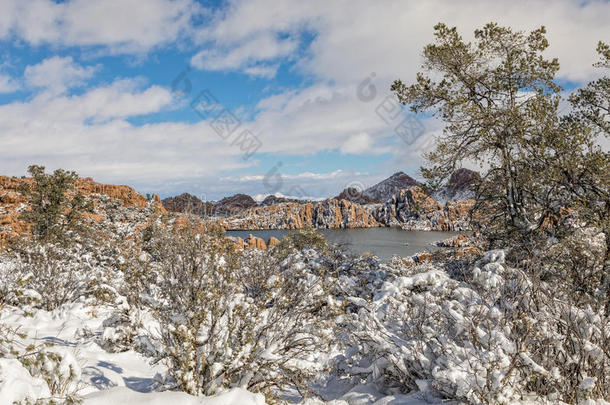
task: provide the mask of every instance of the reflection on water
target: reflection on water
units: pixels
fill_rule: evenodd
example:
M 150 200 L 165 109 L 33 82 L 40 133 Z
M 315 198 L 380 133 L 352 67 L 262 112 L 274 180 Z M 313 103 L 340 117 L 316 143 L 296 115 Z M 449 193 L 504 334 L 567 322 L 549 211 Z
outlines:
M 369 252 L 384 260 L 389 260 L 394 254 L 403 257 L 412 255 L 417 252 L 432 251 L 439 248 L 433 246 L 433 242 L 448 238 L 459 233 L 453 232 L 419 231 L 406 231 L 399 228 L 360 228 L 358 229 L 319 229 L 318 231 L 324 235 L 329 242 L 341 245 L 355 253 L 360 254 Z M 257 230 L 253 231 L 243 230 L 233 230 L 225 232 L 229 236 L 241 237 L 245 239 L 251 234 L 266 241 L 271 237 L 280 238 L 291 231 L 287 230 Z

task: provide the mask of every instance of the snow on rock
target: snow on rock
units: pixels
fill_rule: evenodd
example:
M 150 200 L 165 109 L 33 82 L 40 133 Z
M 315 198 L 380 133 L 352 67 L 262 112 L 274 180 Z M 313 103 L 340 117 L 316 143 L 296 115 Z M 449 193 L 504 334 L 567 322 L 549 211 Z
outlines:
M 470 230 L 473 226 L 470 222 L 470 213 L 474 206 L 474 200 L 449 201 L 441 205 L 429 196 L 419 186 L 415 186 L 401 190 L 382 204 L 375 207 L 372 212 L 373 217 L 380 223 L 386 226 L 398 226 L 408 230 L 425 230 L 450 231 Z

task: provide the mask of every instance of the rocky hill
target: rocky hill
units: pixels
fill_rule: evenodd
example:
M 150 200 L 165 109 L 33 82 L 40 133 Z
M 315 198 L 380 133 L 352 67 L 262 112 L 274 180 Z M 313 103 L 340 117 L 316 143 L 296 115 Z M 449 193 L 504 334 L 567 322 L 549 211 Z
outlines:
M 373 186 L 368 188 L 362 192 L 362 197 L 378 203 L 384 202 L 390 199 L 402 190 L 407 189 L 413 186 L 418 186 L 419 184 L 417 181 L 408 175 L 401 171 L 394 174 L 388 178 Z
M 259 229 L 299 229 L 307 227 L 322 228 L 350 228 L 388 226 L 397 226 L 412 230 L 467 230 L 471 228 L 468 215 L 474 205 L 473 196 L 473 186 L 480 177 L 478 173 L 467 169 L 459 169 L 453 174 L 445 187 L 432 196 L 428 196 L 414 179 L 403 172 L 398 172 L 385 180 L 361 192 L 354 188 L 348 188 L 336 197 L 316 202 L 299 201 L 271 195 L 267 197 L 259 204 L 250 196 L 243 194 L 238 194 L 224 199 L 213 205 L 206 205 L 194 196 L 185 193 L 177 197 L 164 199 L 163 203 L 168 211 L 187 212 L 200 215 L 203 211 L 216 216 L 224 216 L 223 225 L 228 229 L 254 230 Z
M 308 227 L 321 228 L 358 228 L 382 226 L 374 218 L 370 212 L 360 205 L 346 200 L 329 199 L 319 202 L 299 203 L 289 202 L 268 206 L 256 207 L 245 210 L 235 215 L 225 219 L 224 224 L 227 229 L 244 229 L 248 230 L 263 229 L 300 229 Z
M 215 211 L 216 215 L 229 215 L 237 213 L 241 211 L 252 207 L 257 206 L 257 202 L 253 198 L 248 195 L 244 194 L 235 194 L 235 195 L 228 197 L 222 199 L 215 204 Z
M 127 238 L 151 222 L 153 217 L 166 212 L 156 194 L 150 200 L 129 186 L 101 184 L 90 178 L 81 178 L 76 181 L 76 191 L 84 195 L 87 200 L 93 202 L 93 212 L 85 215 L 87 221 L 95 226 L 111 229 L 113 233 Z M 0 176 L 0 245 L 6 244 L 9 240 L 30 232 L 30 225 L 21 219 L 21 213 L 29 209 L 28 200 L 18 191 L 19 185 L 24 182 L 31 183 L 33 179 Z
M 448 201 L 443 205 L 424 193 L 420 187 L 415 186 L 405 190 L 402 190 L 379 207 L 373 210 L 372 214 L 377 221 L 386 226 L 398 226 L 408 230 L 464 231 L 472 229 L 469 214 L 475 204 L 475 200 Z
M 378 203 L 379 201 L 370 197 L 364 196 L 362 192 L 355 188 L 352 187 L 344 189 L 338 196 L 333 198 L 339 200 L 343 199 L 346 200 L 363 205 L 366 204 L 371 204 Z
M 205 202 L 193 195 L 188 193 L 184 193 L 174 197 L 169 197 L 161 200 L 163 205 L 166 210 L 171 212 L 186 213 L 202 216 L 208 216 L 214 214 L 214 204 L 210 202 Z
M 267 206 L 254 207 L 224 219 L 224 226 L 228 229 L 254 230 L 259 229 L 299 229 L 307 227 L 322 228 L 356 228 L 386 226 L 395 226 L 410 230 L 458 231 L 472 229 L 469 214 L 474 205 L 474 200 L 448 201 L 442 204 L 425 194 L 420 187 L 415 186 L 408 189 L 403 189 L 383 204 L 373 204 L 363 205 L 344 199 L 330 199 L 320 202 L 300 204 L 296 203 L 283 203 Z
M 248 195 L 244 194 L 236 194 L 214 203 L 201 200 L 197 197 L 188 193 L 184 193 L 178 196 L 165 198 L 161 201 L 166 210 L 177 213 L 193 214 L 200 216 L 221 216 L 234 215 L 244 210 L 258 205 L 256 201 Z
M 274 205 L 287 202 L 297 203 L 306 202 L 300 200 L 272 195 L 268 195 L 268 196 L 264 198 L 265 199 L 258 204 L 261 206 L 267 206 Z
M 432 195 L 435 200 L 443 202 L 469 199 L 473 199 L 475 196 L 475 187 L 481 178 L 479 172 L 463 168 L 459 168 L 451 176 L 446 185 Z

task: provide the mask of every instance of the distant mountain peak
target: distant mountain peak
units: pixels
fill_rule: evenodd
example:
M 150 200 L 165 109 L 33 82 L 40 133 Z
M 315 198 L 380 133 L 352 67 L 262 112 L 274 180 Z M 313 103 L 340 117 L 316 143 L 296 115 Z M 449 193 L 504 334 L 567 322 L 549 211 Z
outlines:
M 362 204 L 367 204 L 379 202 L 371 198 L 364 196 L 361 191 L 353 187 L 348 187 L 342 191 L 339 195 L 334 197 L 333 199 L 340 200 L 347 200 L 355 203 Z
M 392 179 L 397 178 L 404 176 L 408 176 L 407 174 L 402 171 L 398 171 L 389 177 L 388 179 Z
M 447 201 L 454 200 L 472 199 L 475 195 L 474 187 L 481 177 L 479 172 L 464 168 L 459 168 L 453 172 L 446 184 L 432 195 L 433 198 L 442 203 Z
M 203 201 L 196 196 L 186 192 L 174 197 L 169 197 L 162 200 L 162 203 L 165 209 L 172 212 L 176 212 L 189 213 L 203 216 L 212 214 L 214 210 L 214 206 L 212 203 Z
M 362 193 L 363 197 L 378 202 L 384 202 L 391 198 L 401 190 L 420 185 L 420 183 L 410 176 L 402 171 L 398 171 L 386 179 L 367 189 Z

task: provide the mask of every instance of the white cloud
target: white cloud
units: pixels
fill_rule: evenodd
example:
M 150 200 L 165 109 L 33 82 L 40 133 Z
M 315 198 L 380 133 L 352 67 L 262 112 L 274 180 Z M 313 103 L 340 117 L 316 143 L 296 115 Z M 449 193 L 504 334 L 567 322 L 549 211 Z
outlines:
M 307 179 L 314 180 L 323 180 L 334 179 L 354 175 L 354 173 L 345 171 L 346 170 L 338 169 L 332 172 L 324 173 L 303 172 L 296 174 L 282 174 L 282 177 L 287 180 L 303 180 Z M 222 181 L 243 182 L 263 181 L 268 174 L 259 174 L 257 175 L 229 176 L 221 178 Z
M 471 38 L 473 30 L 490 21 L 529 30 L 546 24 L 551 45 L 547 55 L 559 57 L 562 67 L 560 78 L 583 82 L 592 77 L 596 42 L 607 37 L 608 2 L 559 0 L 551 3 L 540 0 L 503 2 L 432 0 L 427 1 L 395 0 L 372 2 L 363 0 L 309 1 L 234 0 L 211 17 L 211 24 L 194 30 L 191 17 L 207 13 L 192 0 L 111 0 L 100 2 L 77 0 L 58 2 L 47 0 L 0 0 L 0 40 L 17 36 L 30 45 L 98 47 L 111 52 L 140 53 L 168 44 L 181 45 L 183 39 L 190 38 L 200 47 L 190 63 L 201 70 L 239 71 L 252 76 L 272 78 L 284 61 L 295 61 L 297 73 L 303 72 L 310 87 L 286 90 L 259 101 L 253 120 L 244 124 L 264 142 L 259 152 L 280 155 L 309 155 L 334 149 L 346 154 L 392 153 L 394 157 L 378 170 L 382 175 L 364 175 L 348 171 L 310 172 L 283 176 L 285 183 L 280 192 L 287 194 L 298 185 L 309 195 L 334 195 L 355 179 L 369 185 L 400 168 L 414 174 L 421 163 L 421 152 L 430 148 L 433 135 L 441 132 L 443 124 L 433 119 L 425 119 L 425 135 L 406 145 L 395 135 L 395 122 L 387 123 L 375 112 L 395 77 L 410 81 L 420 69 L 422 46 L 432 41 L 432 26 L 440 21 L 457 26 L 466 38 Z M 3 173 L 21 175 L 28 163 L 43 163 L 50 167 L 73 168 L 103 181 L 126 183 L 168 193 L 209 185 L 203 192 L 219 196 L 241 191 L 258 194 L 266 174 L 251 175 L 246 179 L 228 178 L 219 183 L 218 178 L 226 171 L 253 167 L 257 162 L 243 162 L 240 149 L 219 138 L 207 123 L 153 123 L 137 127 L 127 121 L 132 116 L 151 114 L 173 107 L 174 100 L 168 90 L 157 86 L 144 87 L 131 80 L 120 80 L 106 86 L 90 89 L 80 96 L 67 96 L 65 90 L 91 78 L 91 68 L 79 66 L 69 58 L 52 58 L 25 71 L 26 84 L 50 90 L 25 101 L 0 106 L 0 159 Z M 371 102 L 357 98 L 357 86 L 373 72 L 376 94 Z M 17 83 L 9 77 L 0 76 L 0 89 L 14 89 Z
M 361 133 L 350 136 L 344 144 L 340 146 L 340 151 L 345 154 L 355 154 L 370 153 L 371 148 L 372 144 L 372 140 L 371 136 L 366 133 Z
M 0 3 L 0 39 L 6 37 L 10 34 L 11 30 L 15 24 L 17 19 L 17 12 L 18 0 L 5 0 Z
M 243 161 L 241 150 L 229 141 L 221 139 L 205 120 L 195 124 L 166 122 L 136 126 L 126 121 L 130 117 L 158 112 L 174 107 L 175 101 L 168 89 L 156 86 L 142 87 L 138 80 L 118 80 L 109 85 L 91 89 L 80 95 L 42 93 L 26 102 L 14 102 L 0 107 L 0 158 L 3 174 L 22 175 L 29 164 L 44 164 L 50 169 L 59 167 L 78 170 L 81 175 L 94 177 L 99 181 L 134 185 L 142 191 L 156 191 L 166 195 L 179 193 L 186 190 L 217 198 L 237 192 L 256 194 L 261 192 L 320 197 L 336 195 L 355 180 L 370 185 L 384 177 L 345 170 L 336 170 L 325 173 L 305 171 L 293 175 L 294 166 L 278 165 L 281 181 L 277 182 L 272 161 Z M 358 142 L 360 148 L 392 130 L 375 114 L 374 104 L 366 104 L 356 99 L 354 89 L 330 87 L 320 85 L 300 91 L 291 91 L 270 97 L 259 104 L 260 111 L 253 121 L 243 123 L 259 135 L 264 144 L 259 152 L 273 152 L 281 155 L 311 153 L 335 148 L 347 142 Z M 223 173 L 246 169 L 260 173 L 239 177 L 219 178 Z
M 215 189 L 223 195 L 232 194 L 237 190 L 255 196 L 255 199 L 261 200 L 271 194 L 278 196 L 287 196 L 291 198 L 318 199 L 336 196 L 347 187 L 357 184 L 361 187 L 368 187 L 375 184 L 390 175 L 396 170 L 374 175 L 352 170 L 336 170 L 324 173 L 304 172 L 293 174 L 287 174 L 282 171 L 283 167 L 277 165 L 263 174 L 222 177 L 217 184 Z
M 596 73 L 591 65 L 596 59 L 594 51 L 597 41 L 607 36 L 607 23 L 604 17 L 610 13 L 610 3 L 601 1 L 582 2 L 569 0 L 559 0 L 551 4 L 543 0 L 503 2 L 431 0 L 426 2 L 397 0 L 372 3 L 364 0 L 303 2 L 295 0 L 286 0 L 279 4 L 270 0 L 235 0 L 218 14 L 211 25 L 200 32 L 214 47 L 199 54 L 228 56 L 221 62 L 214 60 L 199 64 L 199 68 L 214 69 L 224 67 L 246 71 L 252 64 L 265 63 L 272 54 L 276 63 L 284 58 L 296 60 L 297 68 L 314 79 L 314 85 L 300 90 L 290 89 L 259 101 L 257 114 L 250 125 L 263 142 L 262 152 L 284 154 L 310 154 L 326 150 L 338 150 L 346 154 L 392 153 L 395 159 L 388 161 L 388 166 L 408 168 L 413 174 L 422 163 L 421 152 L 431 149 L 433 134 L 442 131 L 442 124 L 434 119 L 423 119 L 426 133 L 414 142 L 404 143 L 395 133 L 395 122 L 385 123 L 376 112 L 379 104 L 389 92 L 392 79 L 400 78 L 410 82 L 421 68 L 421 50 L 433 40 L 433 26 L 440 21 L 456 26 L 466 39 L 472 39 L 473 31 L 491 21 L 523 30 L 531 30 L 545 24 L 551 46 L 547 53 L 549 57 L 558 57 L 562 66 L 559 78 L 583 82 L 591 79 Z M 314 33 L 302 56 L 272 52 L 275 47 L 248 47 L 254 37 L 288 38 L 295 42 L 301 41 L 305 32 Z M 370 77 L 376 93 L 372 101 L 361 101 L 356 95 L 358 84 Z M 299 42 L 298 49 L 307 44 Z
M 240 152 L 220 138 L 205 122 L 196 124 L 164 123 L 135 126 L 124 120 L 128 117 L 157 112 L 170 105 L 172 98 L 168 90 L 153 86 L 141 90 L 132 81 L 118 81 L 109 86 L 91 90 L 80 96 L 59 96 L 40 95 L 27 102 L 16 102 L 0 107 L 0 158 L 3 174 L 19 175 L 23 173 L 28 164 L 41 163 L 51 168 L 59 167 L 76 169 L 83 175 L 91 175 L 102 181 L 140 185 L 147 185 L 163 181 L 165 188 L 172 179 L 213 176 L 218 170 L 242 168 L 248 165 L 239 159 Z
M 364 0 L 340 1 L 311 1 L 287 0 L 279 3 L 271 0 L 236 0 L 231 2 L 229 8 L 220 12 L 211 27 L 205 28 L 200 35 L 213 40 L 222 47 L 237 50 L 249 42 L 252 37 L 283 34 L 298 41 L 304 31 L 312 31 L 316 34 L 308 50 L 309 57 L 299 62 L 301 69 L 323 80 L 332 80 L 345 83 L 359 80 L 372 72 L 376 72 L 380 78 L 392 79 L 399 76 L 408 80 L 413 78 L 421 63 L 419 56 L 424 45 L 432 40 L 432 28 L 438 21 L 457 26 L 465 38 L 472 38 L 473 30 L 491 21 L 518 29 L 530 30 L 545 24 L 551 46 L 547 54 L 559 57 L 562 67 L 561 76 L 568 79 L 582 81 L 595 74 L 591 65 L 595 59 L 595 46 L 598 41 L 607 38 L 607 17 L 610 13 L 610 3 L 601 0 L 584 2 L 573 0 L 559 0 L 551 3 L 541 0 L 523 0 L 498 2 L 437 0 L 423 1 L 390 0 L 382 2 L 371 2 Z M 265 60 L 267 49 L 259 48 L 249 55 L 250 60 Z
M 4 74 L 0 74 L 0 94 L 11 93 L 16 91 L 19 89 L 19 85 L 15 79 L 8 75 Z
M 153 86 L 141 91 L 136 80 L 118 80 L 108 86 L 91 89 L 82 95 L 76 96 L 67 96 L 45 93 L 40 94 L 28 102 L 16 102 L 0 106 L 0 112 L 5 112 L 0 117 L 0 127 L 14 126 L 16 131 L 21 124 L 28 128 L 30 121 L 33 125 L 52 126 L 61 123 L 77 123 L 90 122 L 97 123 L 114 119 L 121 119 L 139 115 L 155 113 L 170 105 L 173 99 L 171 93 L 166 89 L 157 86 Z
M 270 77 L 274 76 L 277 69 L 277 64 L 268 63 L 281 57 L 285 57 L 291 54 L 295 49 L 297 45 L 295 41 L 288 39 L 280 39 L 269 33 L 265 33 L 248 39 L 234 47 L 219 47 L 203 50 L 192 57 L 191 64 L 197 68 L 208 70 L 234 70 L 241 69 L 246 73 L 255 76 L 259 76 Z
M 259 112 L 248 125 L 263 143 L 260 152 L 286 154 L 299 154 L 306 155 L 328 150 L 338 150 L 346 154 L 375 154 L 391 152 L 389 148 L 377 145 L 384 141 L 396 142 L 395 127 L 399 121 L 387 123 L 377 114 L 376 110 L 383 98 L 380 88 L 378 96 L 369 102 L 364 102 L 358 99 L 356 94 L 357 86 L 336 86 L 317 84 L 300 91 L 290 90 L 283 93 L 273 95 L 260 101 L 258 105 Z
M 276 74 L 280 64 L 257 64 L 259 65 L 250 66 L 243 68 L 243 72 L 248 75 L 253 76 L 267 78 L 273 78 Z
M 27 66 L 24 73 L 24 77 L 27 84 L 32 87 L 43 88 L 55 94 L 59 94 L 64 93 L 67 89 L 80 86 L 86 83 L 86 80 L 92 77 L 98 68 L 94 66 L 81 66 L 74 62 L 71 56 L 65 57 L 54 56 L 46 59 L 38 64 Z
M 60 2 L 49 0 L 4 0 L 0 6 L 0 39 L 14 33 L 32 45 L 48 44 L 68 46 L 101 46 L 115 53 L 140 53 L 145 52 L 157 46 L 173 42 L 185 35 L 190 36 L 192 17 L 201 13 L 203 9 L 193 0 L 107 0 L 103 1 L 75 0 Z

